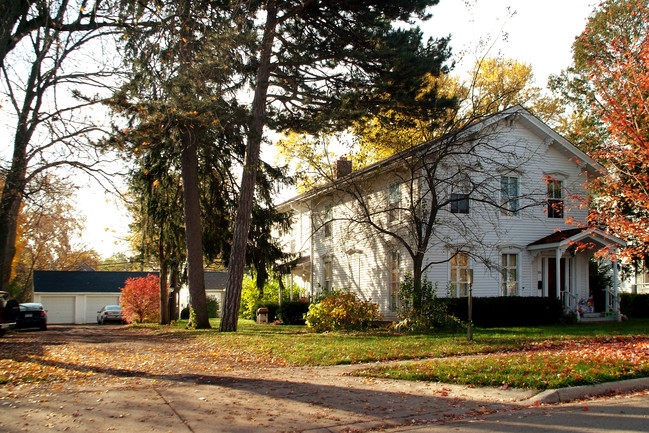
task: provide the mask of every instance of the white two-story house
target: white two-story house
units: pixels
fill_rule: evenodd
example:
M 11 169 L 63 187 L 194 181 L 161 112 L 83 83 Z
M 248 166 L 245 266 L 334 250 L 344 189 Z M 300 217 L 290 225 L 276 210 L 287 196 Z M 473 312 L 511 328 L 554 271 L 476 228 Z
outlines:
M 541 296 L 562 298 L 566 309 L 576 311 L 579 303 L 600 295 L 599 310 L 617 310 L 617 265 L 609 294 L 593 294 L 589 284 L 589 262 L 597 251 L 605 249 L 612 251 L 624 245 L 622 241 L 599 230 L 586 227 L 588 178 L 602 174 L 602 167 L 522 107 L 518 106 L 486 118 L 462 130 L 402 151 L 387 159 L 352 172 L 351 162 L 344 159 L 337 161 L 335 177 L 328 183 L 291 199 L 280 205 L 280 209 L 293 211 L 293 227 L 284 247 L 297 255 L 291 277 L 311 295 L 328 288 L 349 288 L 365 299 L 378 303 L 384 318 L 395 318 L 399 287 L 406 273 L 418 274 L 436 286 L 438 296 L 467 296 L 470 281 L 473 296 Z

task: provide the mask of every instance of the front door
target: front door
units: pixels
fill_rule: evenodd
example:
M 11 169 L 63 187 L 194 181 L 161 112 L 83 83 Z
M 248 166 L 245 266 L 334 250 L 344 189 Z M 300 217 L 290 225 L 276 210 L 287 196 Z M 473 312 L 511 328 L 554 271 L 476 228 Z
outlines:
M 551 298 L 556 298 L 558 292 L 557 283 L 556 258 L 546 258 L 547 266 L 547 296 Z M 565 260 L 563 257 L 560 261 L 560 273 L 561 284 L 564 288 L 566 281 L 565 264 Z

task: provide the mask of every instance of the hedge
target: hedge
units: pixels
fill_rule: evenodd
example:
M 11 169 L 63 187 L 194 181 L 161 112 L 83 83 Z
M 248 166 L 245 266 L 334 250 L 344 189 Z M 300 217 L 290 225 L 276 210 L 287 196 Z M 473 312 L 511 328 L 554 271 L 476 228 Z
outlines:
M 620 296 L 620 312 L 628 317 L 641 318 L 649 318 L 649 294 L 636 294 L 622 293 Z
M 559 323 L 563 316 L 563 306 L 560 299 L 544 297 L 513 297 L 472 297 L 473 311 L 473 322 L 475 326 L 484 327 L 504 327 L 549 325 Z M 437 301 L 447 305 L 448 313 L 463 321 L 468 321 L 468 298 L 438 298 Z
M 305 316 L 308 311 L 310 303 L 301 301 L 291 301 L 289 302 L 283 302 L 279 308 L 277 313 L 277 317 L 281 322 L 282 324 L 289 325 L 305 325 Z

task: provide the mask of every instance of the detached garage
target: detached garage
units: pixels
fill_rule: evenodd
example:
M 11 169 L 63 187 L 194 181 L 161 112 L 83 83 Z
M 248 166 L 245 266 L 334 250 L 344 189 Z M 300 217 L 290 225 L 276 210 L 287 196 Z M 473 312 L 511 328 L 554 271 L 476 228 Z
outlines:
M 92 323 L 96 322 L 97 313 L 103 306 L 119 304 L 121 294 L 120 289 L 124 287 L 125 281 L 129 278 L 145 277 L 150 274 L 158 274 L 154 272 L 106 272 L 84 271 L 34 271 L 34 302 L 41 302 L 48 314 L 48 323 L 55 324 L 72 323 L 77 324 Z

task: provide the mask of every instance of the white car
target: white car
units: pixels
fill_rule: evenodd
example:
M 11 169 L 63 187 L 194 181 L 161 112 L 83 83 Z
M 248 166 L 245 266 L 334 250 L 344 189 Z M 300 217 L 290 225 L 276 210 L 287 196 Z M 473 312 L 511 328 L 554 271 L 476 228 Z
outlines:
M 124 323 L 124 320 L 122 314 L 122 308 L 118 305 L 108 305 L 101 308 L 98 312 L 97 319 L 97 323 L 101 325 L 108 321 Z

